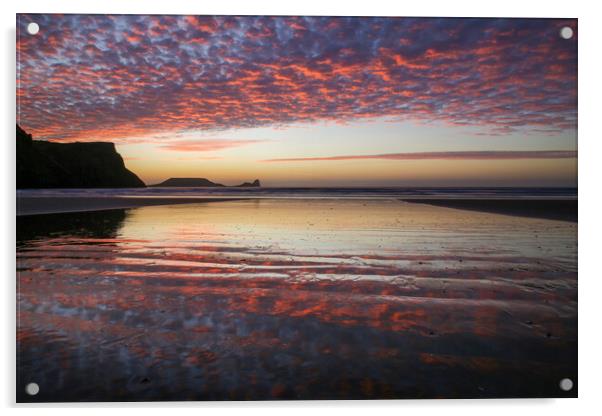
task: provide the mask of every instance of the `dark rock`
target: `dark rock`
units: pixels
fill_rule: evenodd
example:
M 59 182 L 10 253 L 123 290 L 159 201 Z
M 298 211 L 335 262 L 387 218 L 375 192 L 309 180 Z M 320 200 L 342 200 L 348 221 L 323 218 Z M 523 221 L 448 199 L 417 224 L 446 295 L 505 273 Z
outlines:
M 224 184 L 215 183 L 205 178 L 171 178 L 159 184 L 151 185 L 158 187 L 224 187 Z
M 132 172 L 127 169 L 122 158 L 116 150 L 114 144 L 109 142 L 71 143 L 61 143 L 33 140 L 31 135 L 16 125 L 16 176 L 17 188 L 107 188 L 132 187 L 145 187 L 144 183 Z
M 158 184 L 152 185 L 150 186 L 159 187 L 225 187 L 225 185 L 219 183 L 215 183 L 205 178 L 171 178 L 167 180 Z M 256 179 L 253 183 L 246 182 L 240 185 L 234 187 L 261 187 L 260 181 Z
M 239 185 L 236 186 L 238 187 L 261 187 L 260 181 L 257 179 L 252 182 L 253 183 L 245 182 Z

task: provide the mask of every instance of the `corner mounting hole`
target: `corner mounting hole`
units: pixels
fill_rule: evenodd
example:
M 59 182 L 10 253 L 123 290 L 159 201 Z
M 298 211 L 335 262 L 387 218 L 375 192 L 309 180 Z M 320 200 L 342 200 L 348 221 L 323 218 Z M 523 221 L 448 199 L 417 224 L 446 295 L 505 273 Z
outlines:
M 570 27 L 566 26 L 560 29 L 560 35 L 562 38 L 567 40 L 572 38 L 573 36 L 573 29 Z
M 39 28 L 40 29 L 38 24 L 34 22 L 32 22 L 27 25 L 27 32 L 31 35 L 35 35 L 39 32 Z
M 38 384 L 36 383 L 30 383 L 26 385 L 25 390 L 28 395 L 33 396 L 37 395 L 38 394 L 40 389 Z
M 568 391 L 572 390 L 573 386 L 573 381 L 569 378 L 565 378 L 561 380 L 559 384 L 561 390 L 565 391 L 569 392 Z

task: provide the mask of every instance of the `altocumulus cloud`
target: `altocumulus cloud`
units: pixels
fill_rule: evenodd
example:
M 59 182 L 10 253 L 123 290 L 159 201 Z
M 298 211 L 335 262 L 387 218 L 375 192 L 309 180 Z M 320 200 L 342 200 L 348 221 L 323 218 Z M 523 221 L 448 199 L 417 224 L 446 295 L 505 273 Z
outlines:
M 264 126 L 284 126 L 294 122 L 339 121 L 386 117 L 397 120 L 439 121 L 457 126 L 476 125 L 489 134 L 503 134 L 521 129 L 554 132 L 576 128 L 577 39 L 565 40 L 558 35 L 560 27 L 570 25 L 577 34 L 577 20 L 541 19 L 479 19 L 175 16 L 55 15 L 19 15 L 17 38 L 18 67 L 17 78 L 18 122 L 39 138 L 59 140 L 108 140 L 126 141 L 160 132 L 220 130 Z M 37 36 L 27 35 L 26 25 L 34 20 L 42 28 Z

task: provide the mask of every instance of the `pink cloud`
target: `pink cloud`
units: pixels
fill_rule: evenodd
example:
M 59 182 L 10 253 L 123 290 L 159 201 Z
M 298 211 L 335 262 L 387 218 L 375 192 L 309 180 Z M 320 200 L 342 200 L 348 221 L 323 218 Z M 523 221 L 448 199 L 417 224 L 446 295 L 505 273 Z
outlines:
M 195 140 L 185 140 L 170 142 L 160 146 L 161 148 L 172 151 L 187 152 L 207 152 L 221 150 L 231 148 L 244 146 L 252 144 L 265 142 L 262 140 L 238 140 L 216 139 L 199 139 Z
M 369 159 L 402 160 L 431 160 L 435 159 L 454 160 L 499 160 L 522 159 L 556 159 L 577 158 L 577 151 L 555 150 L 550 151 L 478 151 L 432 152 L 400 153 L 365 155 L 353 155 L 297 158 L 282 158 L 262 160 L 265 162 L 291 162 L 324 161 L 360 160 Z

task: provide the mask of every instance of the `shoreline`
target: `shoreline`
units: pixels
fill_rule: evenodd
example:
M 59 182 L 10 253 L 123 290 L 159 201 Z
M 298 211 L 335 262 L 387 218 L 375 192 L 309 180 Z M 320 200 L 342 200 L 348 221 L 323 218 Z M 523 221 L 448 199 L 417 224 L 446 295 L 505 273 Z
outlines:
M 427 199 L 405 198 L 400 200 L 404 202 L 422 204 L 426 204 L 440 207 L 482 212 L 514 216 L 564 221 L 573 222 L 577 222 L 578 212 L 578 201 L 575 199 L 487 199 Z
M 110 197 L 48 197 L 29 196 L 16 198 L 16 216 L 25 216 L 66 213 L 103 211 L 107 210 L 137 208 L 152 206 L 232 201 L 249 198 L 197 197 L 124 197 L 120 196 Z M 436 206 L 448 208 L 515 216 L 577 222 L 577 200 L 539 199 L 484 199 L 408 198 L 398 199 L 403 202 Z
M 150 206 L 185 204 L 212 202 L 232 201 L 240 198 L 218 198 L 196 197 L 179 198 L 169 197 L 16 197 L 16 216 L 23 216 L 83 212 L 88 212 L 121 209 L 136 208 Z

